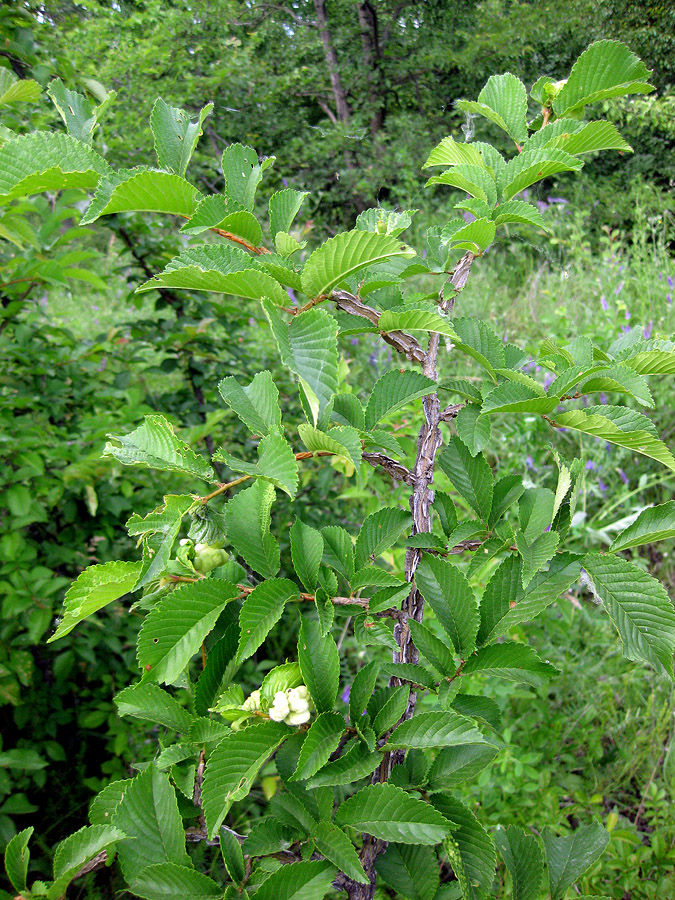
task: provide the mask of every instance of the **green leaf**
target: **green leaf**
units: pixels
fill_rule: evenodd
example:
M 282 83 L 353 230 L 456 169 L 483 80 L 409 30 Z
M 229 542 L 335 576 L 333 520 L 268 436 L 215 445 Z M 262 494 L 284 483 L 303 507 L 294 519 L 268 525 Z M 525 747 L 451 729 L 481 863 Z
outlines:
M 274 162 L 274 157 L 269 158 L 261 164 L 258 159 L 257 153 L 250 147 L 237 143 L 230 145 L 224 150 L 221 163 L 225 184 L 225 193 L 229 199 L 234 200 L 246 209 L 252 210 L 254 205 L 256 191 L 261 180 L 264 169 Z
M 449 711 L 417 713 L 410 719 L 400 724 L 395 730 L 385 746 L 385 750 L 440 748 L 469 744 L 486 743 L 486 738 L 465 717 Z
M 483 158 L 478 148 L 472 143 L 457 142 L 449 135 L 441 141 L 431 152 L 422 168 L 441 165 L 446 166 L 454 166 L 464 164 L 479 166 L 484 166 Z
M 511 825 L 504 829 L 499 826 L 495 832 L 495 842 L 503 859 L 512 881 L 512 892 L 513 900 L 535 900 L 539 897 L 544 871 L 543 857 L 536 838 L 517 826 Z
M 340 757 L 336 760 L 327 764 L 308 780 L 307 785 L 311 788 L 325 786 L 336 786 L 346 784 L 352 784 L 372 774 L 382 760 L 382 754 L 378 752 L 371 752 L 365 744 L 357 740 L 350 743 Z
M 365 519 L 357 537 L 355 548 L 355 563 L 357 570 L 369 564 L 370 561 L 391 547 L 402 533 L 411 526 L 411 517 L 407 511 L 394 507 L 385 507 L 370 515 Z
M 434 805 L 454 828 L 445 841 L 445 848 L 454 872 L 461 885 L 465 900 L 485 900 L 490 894 L 495 874 L 496 860 L 496 853 L 492 839 L 469 809 L 458 800 L 450 796 L 436 794 L 433 798 Z
M 605 366 L 607 367 L 596 366 L 587 373 L 589 377 L 582 378 L 578 392 L 584 394 L 603 391 L 624 393 L 630 395 L 644 405 L 653 408 L 654 404 L 646 379 L 638 374 L 627 365 Z
M 593 43 L 582 53 L 573 66 L 569 77 L 554 99 L 553 108 L 558 118 L 583 109 L 585 105 L 613 97 L 637 93 L 645 93 L 654 89 L 647 81 L 651 73 L 641 60 L 622 43 L 617 41 L 604 40 Z
M 495 223 L 487 218 L 479 218 L 454 231 L 449 237 L 448 241 L 453 249 L 463 249 L 478 254 L 483 253 L 494 241 L 496 229 Z
M 383 675 L 399 679 L 402 681 L 423 687 L 431 691 L 436 691 L 436 679 L 429 671 L 419 665 L 407 663 L 382 663 L 380 667 Z
M 366 429 L 371 430 L 384 418 L 411 401 L 432 393 L 436 390 L 436 382 L 417 372 L 410 370 L 400 371 L 392 370 L 381 377 L 376 383 L 369 398 L 365 414 Z
M 256 900 L 322 900 L 331 887 L 338 870 L 328 861 L 312 860 L 285 865 L 278 869 L 269 876 L 255 893 Z
M 144 517 L 134 513 L 126 523 L 126 527 L 130 536 L 144 535 L 151 533 L 168 533 L 175 527 L 176 519 L 180 522 L 187 511 L 194 503 L 194 497 L 190 495 L 164 495 L 162 504 Z
M 235 621 L 225 632 L 222 638 L 209 648 L 206 664 L 194 688 L 195 704 L 195 711 L 198 716 L 205 716 L 219 694 L 227 688 L 237 668 L 236 657 L 239 639 L 239 626 Z
M 238 732 L 231 732 L 221 741 L 208 759 L 204 777 L 202 799 L 209 837 L 214 837 L 233 803 L 247 796 L 260 769 L 268 757 L 293 732 L 288 726 L 270 720 L 250 726 Z
M 304 682 L 319 713 L 332 711 L 337 697 L 340 667 L 337 647 L 331 634 L 322 635 L 317 621 L 303 617 L 298 640 L 298 660 Z
M 265 436 L 272 431 L 281 430 L 281 410 L 279 406 L 279 393 L 269 371 L 257 372 L 248 386 L 244 387 L 232 376 L 226 377 L 219 382 L 218 389 L 225 402 L 253 434 Z
M 521 144 L 527 139 L 528 133 L 526 117 L 527 113 L 527 91 L 524 84 L 517 77 L 510 73 L 491 76 L 478 96 L 478 102 L 459 100 L 456 105 L 465 112 L 481 115 L 498 125 L 517 143 Z
M 80 224 L 84 225 L 92 223 L 102 216 L 122 212 L 155 212 L 187 217 L 191 216 L 202 196 L 194 186 L 178 175 L 144 167 L 133 168 L 104 176 L 99 184 L 95 195 L 83 217 Z
M 455 674 L 457 668 L 451 647 L 449 647 L 424 625 L 410 618 L 408 622 L 414 644 L 422 655 L 443 675 L 449 677 Z
M 376 861 L 376 874 L 401 896 L 413 900 L 434 900 L 440 882 L 436 852 L 428 846 L 413 846 L 402 844 L 391 843 L 384 854 L 379 856 Z
M 333 399 L 333 406 L 332 417 L 339 424 L 353 427 L 360 431 L 365 429 L 365 420 L 363 407 L 355 394 L 337 393 Z
M 491 617 L 497 619 L 485 641 L 492 642 L 508 632 L 514 626 L 533 619 L 549 606 L 579 578 L 581 568 L 578 556 L 568 553 L 558 553 L 552 560 L 547 571 L 537 573 L 525 590 L 519 583 L 514 600 L 509 600 L 509 594 L 503 594 L 492 607 Z M 520 561 L 518 561 L 517 577 L 521 582 Z
M 158 723 L 179 732 L 187 732 L 195 718 L 172 696 L 157 685 L 150 683 L 140 684 L 130 685 L 115 696 L 114 701 L 120 716 L 127 715 L 144 720 Z
M 278 542 L 270 532 L 271 517 L 270 511 L 275 498 L 274 486 L 258 479 L 252 486 L 241 491 L 228 501 L 225 509 L 228 537 L 235 549 L 243 558 L 248 565 L 265 578 L 273 578 L 280 569 L 280 551 Z
M 482 161 L 478 164 L 461 164 L 437 176 L 432 176 L 426 183 L 427 187 L 437 184 L 448 185 L 466 193 L 486 204 L 488 211 L 492 209 L 497 203 L 497 190 L 494 177 L 484 165 Z
M 291 554 L 294 569 L 304 587 L 308 592 L 313 592 L 317 584 L 319 571 L 324 549 L 324 542 L 321 532 L 314 528 L 303 523 L 300 519 L 296 519 L 290 530 Z
M 121 800 L 112 815 L 110 823 L 134 840 L 125 841 L 118 846 L 118 854 L 124 876 L 128 883 L 132 882 L 147 865 L 170 862 L 188 866 L 192 864 L 185 850 L 185 836 L 174 789 L 169 782 L 168 776 L 151 765 L 135 777 L 125 790 Z
M 488 526 L 491 529 L 501 517 L 520 497 L 524 490 L 521 476 L 517 475 L 508 475 L 497 481 L 494 487 L 492 508 L 491 509 L 488 521 Z
M 48 191 L 57 191 L 72 188 L 94 188 L 102 177 L 110 173 L 110 167 L 102 157 L 73 136 L 59 133 L 35 132 L 8 141 L 0 149 L 0 200 L 8 200 Z
M 492 762 L 499 751 L 497 747 L 486 743 L 478 744 L 463 744 L 442 749 L 436 756 L 429 772 L 429 792 L 445 791 L 474 778 L 481 771 Z
M 127 789 L 133 782 L 133 778 L 129 778 L 110 783 L 94 798 L 89 810 L 89 820 L 92 825 L 108 825 L 115 810 L 119 804 Z
M 128 435 L 108 435 L 114 443 L 107 442 L 102 455 L 113 457 L 125 465 L 139 465 L 155 469 L 164 469 L 184 473 L 208 481 L 214 480 L 214 472 L 206 459 L 194 452 L 189 445 L 176 436 L 172 425 L 163 417 L 159 415 L 145 416 L 144 423 Z
M 300 831 L 281 824 L 278 820 L 266 819 L 258 825 L 254 825 L 243 846 L 244 853 L 251 857 L 262 856 L 289 849 L 294 842 L 302 837 Z
M 531 204 L 521 200 L 509 200 L 497 206 L 493 213 L 496 226 L 513 223 L 518 224 L 529 224 L 546 229 L 545 221 L 539 210 Z
M 320 822 L 313 837 L 318 851 L 350 878 L 360 883 L 365 884 L 369 883 L 354 846 L 344 832 L 335 825 L 328 822 Z
M 26 892 L 26 883 L 30 852 L 28 848 L 29 841 L 34 831 L 34 827 L 29 827 L 14 835 L 7 844 L 4 858 L 7 875 L 15 890 L 20 894 Z
M 469 450 L 471 455 L 475 456 L 488 445 L 491 435 L 491 424 L 489 418 L 483 416 L 481 408 L 476 404 L 469 403 L 460 410 L 455 419 L 455 424 L 458 436 Z
M 183 586 L 166 596 L 153 608 L 145 619 L 138 638 L 137 655 L 139 665 L 145 672 L 144 679 L 170 684 L 176 681 L 193 656 L 198 652 L 205 637 L 211 631 L 223 609 L 239 592 L 236 586 L 219 579 L 211 578 Z
M 121 598 L 135 587 L 141 571 L 142 563 L 116 561 L 90 567 L 82 572 L 67 592 L 64 601 L 64 609 L 63 616 L 54 634 L 49 638 L 48 644 L 70 633 L 77 624 L 110 603 Z
M 356 228 L 360 230 L 391 235 L 397 237 L 412 224 L 412 218 L 418 210 L 386 210 L 380 207 L 375 207 L 362 211 L 356 219 Z
M 217 229 L 242 238 L 250 244 L 256 247 L 262 243 L 263 237 L 260 224 L 252 213 L 244 209 L 237 203 L 219 195 L 210 195 L 200 200 L 193 214 L 181 229 L 181 233 L 193 235 L 197 235 L 211 229 Z M 264 260 L 257 260 L 257 265 L 262 265 Z M 270 268 L 270 274 L 275 274 Z
M 554 513 L 555 494 L 550 490 L 545 488 L 532 488 L 523 492 L 519 502 L 519 521 L 522 534 L 526 542 L 532 541 L 545 532 L 552 522 Z
M 360 831 L 364 831 L 382 840 L 410 844 L 432 845 L 441 841 L 447 834 L 450 826 L 443 816 L 433 807 L 390 784 L 376 784 L 366 786 L 344 802 L 339 808 L 336 815 L 336 822 L 341 825 L 349 825 Z
M 298 486 L 298 464 L 292 449 L 283 436 L 277 433 L 269 433 L 259 442 L 257 450 L 258 456 L 258 464 L 251 463 L 232 456 L 223 449 L 219 449 L 214 455 L 214 459 L 223 462 L 234 472 L 240 472 L 270 483 L 286 492 L 291 499 L 295 499 Z
M 593 553 L 584 557 L 583 566 L 591 580 L 594 594 L 600 599 L 618 631 L 622 642 L 624 655 L 630 659 L 648 662 L 660 672 L 672 678 L 673 674 L 673 653 L 675 649 L 675 611 L 666 591 L 660 583 L 626 559 Z
M 448 561 L 425 554 L 416 571 L 415 580 L 418 589 L 435 614 L 439 622 L 449 637 L 457 653 L 463 658 L 474 650 L 480 619 L 477 604 L 475 598 L 466 578 L 458 568 Z
M 297 768 L 290 781 L 305 780 L 313 775 L 328 762 L 330 756 L 336 749 L 345 728 L 344 716 L 336 712 L 322 712 L 312 724 L 304 740 L 300 753 Z
M 675 459 L 665 444 L 650 432 L 650 420 L 632 410 L 625 411 L 620 407 L 601 406 L 569 411 L 555 415 L 555 427 L 572 429 L 642 454 L 661 463 L 672 471 L 675 471 Z M 634 429 L 635 424 L 641 427 Z M 630 417 L 625 413 L 633 413 Z
M 632 152 L 632 147 L 622 138 L 615 125 L 606 121 L 593 121 L 585 124 L 582 129 L 573 133 L 562 134 L 548 142 L 545 146 L 559 148 L 572 155 L 580 155 L 585 153 L 612 149 L 624 152 Z
M 296 191 L 292 189 L 285 189 L 272 195 L 269 201 L 269 216 L 270 235 L 273 241 L 278 232 L 288 232 L 308 193 Z
M 127 837 L 125 833 L 118 828 L 107 825 L 90 825 L 82 828 L 58 844 L 54 856 L 54 880 L 60 880 L 65 876 L 69 875 L 68 882 L 89 861 L 108 846 Z
M 372 727 L 377 737 L 380 737 L 397 723 L 404 714 L 408 704 L 410 689 L 408 685 L 403 685 L 396 687 L 379 689 L 369 700 L 367 709 L 369 717 L 372 723 Z
M 656 349 L 644 350 L 633 354 L 625 358 L 621 358 L 622 364 L 631 368 L 639 374 L 644 375 L 660 374 L 661 375 L 670 375 L 675 374 L 675 353 L 670 350 Z
M 131 889 L 135 895 L 148 900 L 184 900 L 188 897 L 192 900 L 215 900 L 221 897 L 223 889 L 214 880 L 186 865 L 181 865 L 169 861 L 148 866 L 141 870 L 131 885 Z
M 319 426 L 328 405 L 338 387 L 337 321 L 324 310 L 312 309 L 292 319 L 288 331 L 292 370 L 298 376 L 312 414 L 313 425 Z
M 437 512 L 444 534 L 448 537 L 456 530 L 458 522 L 456 508 L 449 494 L 436 490 L 435 492 L 433 508 Z
M 387 310 L 382 313 L 378 322 L 378 330 L 383 333 L 388 333 L 394 331 L 414 332 L 418 331 L 439 333 L 452 338 L 456 337 L 449 322 L 439 314 L 428 310 L 417 309 L 401 310 Z
M 493 477 L 490 467 L 482 454 L 472 456 L 469 450 L 459 437 L 453 435 L 447 447 L 438 458 L 438 465 L 451 481 L 459 493 L 463 496 L 484 522 L 488 519 L 492 505 L 493 489 Z
M 634 521 L 615 538 L 609 549 L 613 552 L 618 552 L 635 547 L 653 543 L 657 541 L 675 537 L 675 501 L 669 501 L 660 505 L 644 509 Z
M 354 550 L 352 540 L 347 531 L 340 526 L 326 526 L 321 529 L 324 541 L 323 563 L 333 568 L 349 582 L 354 574 Z
M 203 122 L 213 110 L 214 104 L 210 103 L 201 109 L 196 120 L 191 119 L 189 113 L 182 109 L 169 106 L 163 99 L 159 98 L 155 102 L 150 117 L 150 126 L 153 133 L 158 162 L 160 167 L 181 176 L 185 175 L 188 164 L 201 134 Z
M 328 432 L 323 432 L 307 423 L 301 423 L 298 427 L 298 432 L 303 443 L 307 449 L 314 453 L 327 452 L 333 454 L 356 468 L 361 463 L 361 446 L 359 434 L 355 429 L 349 426 L 338 426 L 333 428 Z
M 246 875 L 246 869 L 244 857 L 239 840 L 234 833 L 226 829 L 221 829 L 219 835 L 220 847 L 226 871 L 231 879 L 236 883 L 240 885 L 245 881 Z
M 164 287 L 220 293 L 257 300 L 267 297 L 276 304 L 283 305 L 289 299 L 282 286 L 261 268 L 259 264 L 239 248 L 218 244 L 206 244 L 190 247 L 184 250 L 167 265 L 163 271 L 135 289 L 139 293 Z
M 522 572 L 522 582 L 524 589 L 528 586 L 533 576 L 552 559 L 559 542 L 559 536 L 556 532 L 552 531 L 540 535 L 531 543 L 520 533 L 516 535 L 515 542 L 523 561 Z
M 460 317 L 453 320 L 453 326 L 460 339 L 454 343 L 458 350 L 470 356 L 486 369 L 492 380 L 497 383 L 495 368 L 505 368 L 506 361 L 504 344 L 501 339 L 486 322 L 472 317 Z
M 302 275 L 303 292 L 311 298 L 327 295 L 349 277 L 365 268 L 395 257 L 413 258 L 415 252 L 390 235 L 357 230 L 341 233 L 330 239 L 310 255 L 305 265 Z
M 560 900 L 568 889 L 602 854 L 608 845 L 610 837 L 608 832 L 598 823 L 578 827 L 572 834 L 565 837 L 557 837 L 548 830 L 543 831 L 543 837 L 548 865 L 551 896 L 552 900 Z
M 69 134 L 87 145 L 91 144 L 93 132 L 96 126 L 97 117 L 90 102 L 80 93 L 66 89 L 59 77 L 49 82 L 48 95 L 54 104 L 61 117 L 66 125 Z M 1 106 L 4 98 L 0 98 Z M 38 96 L 40 90 L 38 85 Z
M 553 148 L 541 148 L 524 151 L 510 160 L 498 179 L 498 185 L 503 201 L 509 201 L 523 190 L 542 179 L 561 172 L 578 171 L 582 168 L 583 162 L 565 151 Z
M 478 387 L 471 382 L 465 379 L 449 379 L 439 384 L 437 389 L 448 391 L 451 393 L 456 394 L 468 400 L 482 402 L 482 394 Z
M 379 673 L 379 664 L 375 659 L 364 665 L 357 673 L 351 686 L 349 694 L 349 712 L 352 725 L 360 725 L 362 721 L 362 715 L 374 691 Z
M 15 102 L 33 102 L 39 99 L 41 94 L 41 87 L 35 80 L 29 79 L 18 79 L 9 68 L 3 68 L 0 72 L 0 106 L 5 106 Z
M 532 646 L 516 642 L 510 641 L 484 647 L 468 658 L 463 669 L 463 674 L 481 674 L 498 676 L 510 681 L 521 682 L 536 687 L 545 683 L 558 674 L 558 670 L 550 664 L 541 660 Z
M 481 412 L 486 415 L 495 413 L 516 412 L 545 414 L 550 413 L 560 405 L 560 396 L 542 396 L 536 391 L 525 385 L 509 381 L 501 384 L 488 393 L 483 403 Z
M 297 586 L 289 579 L 269 579 L 257 585 L 244 601 L 239 615 L 240 637 L 237 659 L 238 664 L 253 654 L 263 642 L 283 613 L 286 602 L 298 598 L 299 594 Z

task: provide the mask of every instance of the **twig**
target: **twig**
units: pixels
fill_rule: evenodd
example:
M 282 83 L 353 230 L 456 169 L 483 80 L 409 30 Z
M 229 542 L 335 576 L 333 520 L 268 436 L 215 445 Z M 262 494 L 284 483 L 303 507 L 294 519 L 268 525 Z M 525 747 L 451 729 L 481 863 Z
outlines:
M 347 291 L 335 290 L 330 296 L 338 308 L 350 314 L 364 318 L 377 328 L 381 314 L 376 310 L 362 303 L 360 299 Z M 424 363 L 425 352 L 414 337 L 401 331 L 392 331 L 390 332 L 380 332 L 383 340 L 389 344 L 408 359 L 420 363 Z
M 383 468 L 395 481 L 402 482 L 414 487 L 415 482 L 413 474 L 407 467 L 385 455 L 378 452 L 369 453 L 362 453 L 362 459 L 375 468 L 379 466 Z

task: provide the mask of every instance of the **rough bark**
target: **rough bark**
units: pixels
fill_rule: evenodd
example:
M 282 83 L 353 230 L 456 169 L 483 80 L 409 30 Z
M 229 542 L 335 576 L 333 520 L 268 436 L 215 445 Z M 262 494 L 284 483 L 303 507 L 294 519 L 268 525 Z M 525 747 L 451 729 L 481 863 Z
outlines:
M 368 86 L 368 100 L 371 107 L 370 127 L 371 137 L 374 143 L 384 124 L 386 109 L 386 96 L 383 90 L 383 82 L 380 64 L 380 53 L 379 30 L 377 12 L 369 0 L 358 3 L 357 11 L 361 36 L 362 53 Z M 377 152 L 377 143 L 375 147 Z
M 341 80 L 338 60 L 329 27 L 324 0 L 314 0 L 317 24 L 324 52 L 324 56 L 327 67 L 336 109 L 337 119 L 344 124 L 349 124 L 351 117 L 351 110 Z

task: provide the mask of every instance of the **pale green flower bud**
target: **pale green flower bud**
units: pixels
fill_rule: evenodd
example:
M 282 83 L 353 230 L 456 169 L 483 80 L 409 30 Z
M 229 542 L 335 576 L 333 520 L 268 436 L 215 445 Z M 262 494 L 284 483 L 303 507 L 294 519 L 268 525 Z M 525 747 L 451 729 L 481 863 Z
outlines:
M 304 724 L 309 721 L 311 715 L 308 706 L 304 710 L 290 713 L 283 721 L 290 726 L 298 726 Z
M 248 711 L 256 711 L 260 709 L 260 691 L 256 690 L 250 694 L 248 698 L 243 703 L 241 708 Z
M 269 717 L 274 721 L 281 722 L 289 715 L 290 711 L 288 699 L 284 691 L 275 692 L 273 705 L 269 710 Z

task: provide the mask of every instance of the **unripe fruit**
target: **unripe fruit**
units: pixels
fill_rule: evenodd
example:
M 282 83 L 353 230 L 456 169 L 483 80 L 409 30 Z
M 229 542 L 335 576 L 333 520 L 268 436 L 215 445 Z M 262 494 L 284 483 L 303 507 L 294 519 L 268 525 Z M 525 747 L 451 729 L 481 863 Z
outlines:
M 200 544 L 195 545 L 195 557 L 193 561 L 193 565 L 196 571 L 202 574 L 207 574 L 211 571 L 219 566 L 223 565 L 229 560 L 229 555 L 226 551 L 208 545 Z

